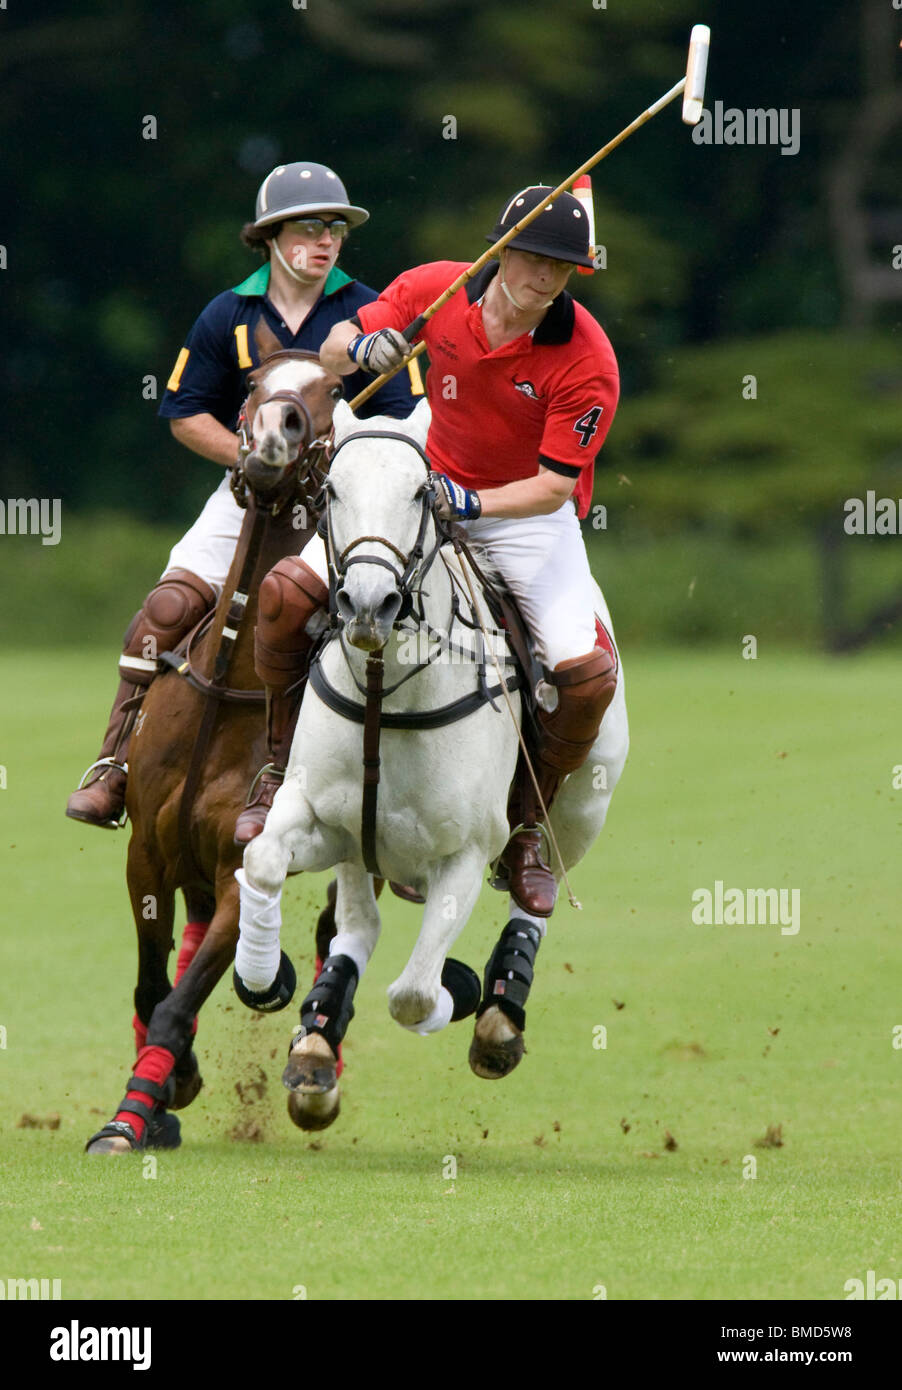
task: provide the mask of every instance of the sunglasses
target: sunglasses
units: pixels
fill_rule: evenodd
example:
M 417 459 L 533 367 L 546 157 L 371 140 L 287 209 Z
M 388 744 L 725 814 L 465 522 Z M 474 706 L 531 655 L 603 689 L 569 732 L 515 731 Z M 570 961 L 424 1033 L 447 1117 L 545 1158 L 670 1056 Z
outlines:
M 344 218 L 335 218 L 328 221 L 320 217 L 287 219 L 285 224 L 291 231 L 311 239 L 319 239 L 327 228 L 330 232 L 332 239 L 344 239 L 350 231 L 350 223 Z

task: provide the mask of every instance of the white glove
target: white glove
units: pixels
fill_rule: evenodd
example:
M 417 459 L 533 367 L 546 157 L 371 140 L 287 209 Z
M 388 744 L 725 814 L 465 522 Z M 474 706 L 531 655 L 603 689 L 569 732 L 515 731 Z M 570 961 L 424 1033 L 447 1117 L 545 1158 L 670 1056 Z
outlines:
M 348 356 L 360 367 L 374 375 L 380 375 L 397 367 L 410 354 L 411 346 L 400 331 L 390 328 L 384 328 L 369 334 L 362 334 L 353 339 L 347 346 Z

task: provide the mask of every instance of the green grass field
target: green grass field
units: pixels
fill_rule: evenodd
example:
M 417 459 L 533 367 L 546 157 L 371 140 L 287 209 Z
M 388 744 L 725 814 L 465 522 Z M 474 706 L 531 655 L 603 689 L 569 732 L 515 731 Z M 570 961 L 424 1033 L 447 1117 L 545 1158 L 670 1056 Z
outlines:
M 626 657 L 633 749 L 602 840 L 573 878 L 584 912 L 560 906 L 538 959 L 522 1066 L 504 1082 L 482 1082 L 468 1071 L 469 1022 L 421 1040 L 391 1022 L 384 999 L 419 926 L 416 908 L 386 901 L 383 939 L 359 991 L 347 1049 L 342 1116 L 315 1142 L 290 1125 L 279 1080 L 295 1010 L 258 1020 L 241 1007 L 224 979 L 202 1014 L 197 1046 L 206 1087 L 182 1117 L 183 1149 L 145 1159 L 87 1160 L 84 1139 L 112 1113 L 129 1070 L 135 950 L 123 876 L 127 836 L 81 827 L 62 816 L 66 796 L 94 751 L 115 681 L 114 654 L 31 653 L 0 658 L 0 842 L 4 861 L 0 1011 L 0 1276 L 61 1278 L 63 1298 L 202 1298 L 320 1299 L 593 1299 L 603 1284 L 608 1299 L 842 1299 L 847 1278 L 902 1277 L 899 1226 L 902 1054 L 892 1043 L 901 1018 L 898 873 L 902 793 L 893 790 L 893 765 L 902 764 L 898 663 L 886 654 L 845 662 L 781 655 L 743 661 L 737 652 Z M 691 893 L 720 879 L 728 886 L 801 889 L 801 928 L 692 924 Z M 312 924 L 326 879 L 294 880 L 288 890 L 284 941 L 305 984 L 312 962 Z M 503 900 L 486 888 L 456 951 L 480 970 L 503 923 Z M 44 1121 L 58 1113 L 58 1129 L 19 1127 L 23 1115 Z M 756 1144 L 781 1125 L 782 1146 Z M 607 1029 L 606 1048 L 592 1046 L 599 1023 Z

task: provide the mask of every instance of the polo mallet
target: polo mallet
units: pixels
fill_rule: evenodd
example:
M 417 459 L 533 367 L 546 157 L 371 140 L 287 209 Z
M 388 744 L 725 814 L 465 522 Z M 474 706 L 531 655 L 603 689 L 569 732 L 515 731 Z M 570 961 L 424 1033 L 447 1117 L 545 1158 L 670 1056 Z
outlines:
M 547 198 L 512 227 L 456 278 L 448 288 L 404 330 L 404 336 L 410 343 L 435 313 L 493 257 L 523 230 L 578 179 L 586 174 L 631 135 L 678 96 L 683 93 L 682 120 L 694 126 L 701 118 L 710 39 L 710 26 L 700 24 L 694 26 L 691 32 L 686 75 L 554 189 Z M 354 411 L 372 396 L 379 388 L 425 349 L 425 343 L 420 342 L 397 367 L 377 377 L 349 403 Z

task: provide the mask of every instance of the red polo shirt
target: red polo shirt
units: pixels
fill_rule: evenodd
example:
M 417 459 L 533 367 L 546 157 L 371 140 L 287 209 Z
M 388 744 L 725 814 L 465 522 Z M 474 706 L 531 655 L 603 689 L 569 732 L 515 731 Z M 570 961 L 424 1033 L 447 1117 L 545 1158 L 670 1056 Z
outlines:
M 536 329 L 494 350 L 489 347 L 482 319 L 481 299 L 498 266 L 493 262 L 463 287 L 429 320 L 422 331 L 431 361 L 426 385 L 433 416 L 426 448 L 434 468 L 469 489 L 491 488 L 537 475 L 539 465 L 577 480 L 573 496 L 580 518 L 585 516 L 591 502 L 594 462 L 613 419 L 619 395 L 619 372 L 612 347 L 600 324 L 565 291 L 558 296 Z M 403 273 L 374 301 L 357 310 L 355 317 L 366 333 L 386 326 L 404 330 L 467 266 L 447 261 L 424 265 Z

